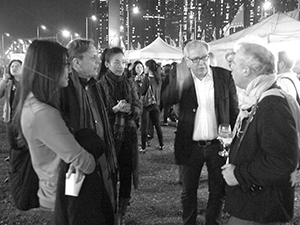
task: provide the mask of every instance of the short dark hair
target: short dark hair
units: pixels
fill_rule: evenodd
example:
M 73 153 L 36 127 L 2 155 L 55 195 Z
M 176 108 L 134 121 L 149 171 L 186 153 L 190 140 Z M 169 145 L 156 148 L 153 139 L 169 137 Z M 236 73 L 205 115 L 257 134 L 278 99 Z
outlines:
M 124 56 L 123 50 L 121 48 L 117 47 L 111 47 L 113 48 L 109 48 L 106 53 L 105 56 L 105 60 L 106 62 L 110 62 L 111 59 L 114 55 L 119 54 L 123 54 Z

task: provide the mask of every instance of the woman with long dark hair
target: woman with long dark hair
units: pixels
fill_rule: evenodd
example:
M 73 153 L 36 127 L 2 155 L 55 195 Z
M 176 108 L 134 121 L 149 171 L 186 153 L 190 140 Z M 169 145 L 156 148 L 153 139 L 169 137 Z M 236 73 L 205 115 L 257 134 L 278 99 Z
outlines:
M 131 188 L 132 180 L 135 188 L 137 188 L 138 182 L 138 149 L 137 126 L 135 120 L 140 116 L 142 108 L 138 95 L 136 87 L 132 79 L 127 78 L 124 73 L 126 63 L 123 51 L 117 47 L 109 48 L 105 55 L 105 65 L 107 69 L 106 73 L 103 75 L 98 83 L 100 86 L 103 94 L 103 98 L 106 106 L 111 127 L 113 130 L 115 145 L 117 153 L 117 157 L 119 166 L 119 180 L 120 184 L 119 191 L 119 225 L 124 224 L 124 218 L 131 196 Z
M 161 84 L 162 86 L 161 76 L 158 70 L 159 66 L 153 59 L 146 61 L 145 66 L 146 66 L 145 70 L 146 76 L 144 80 L 145 83 L 147 84 L 148 88 L 151 88 L 155 98 L 156 103 L 148 106 L 144 106 L 143 109 L 141 125 L 141 136 L 142 146 L 140 150 L 143 154 L 146 150 L 146 144 L 148 140 L 147 136 L 147 132 L 149 121 L 150 120 L 155 128 L 157 133 L 159 144 L 158 150 L 163 150 L 164 146 L 163 140 L 163 136 L 160 124 L 160 112 L 159 107 L 161 96 Z M 147 90 L 141 94 L 144 95 L 148 89 L 145 89 Z
M 44 40 L 34 40 L 30 45 L 27 51 L 23 67 L 23 75 L 20 82 L 20 96 L 13 121 L 16 126 L 20 128 L 19 135 L 20 133 L 19 141 L 26 142 L 29 148 L 33 167 L 39 179 L 39 189 L 37 194 L 39 198 L 41 213 L 48 222 L 52 222 L 55 202 L 60 160 L 71 163 L 70 169 L 68 172 L 69 176 L 75 169 L 79 181 L 84 173 L 88 174 L 94 171 L 96 164 L 94 157 L 79 145 L 67 127 L 61 115 L 59 104 L 59 89 L 68 85 L 68 79 L 69 65 L 67 49 L 58 43 Z

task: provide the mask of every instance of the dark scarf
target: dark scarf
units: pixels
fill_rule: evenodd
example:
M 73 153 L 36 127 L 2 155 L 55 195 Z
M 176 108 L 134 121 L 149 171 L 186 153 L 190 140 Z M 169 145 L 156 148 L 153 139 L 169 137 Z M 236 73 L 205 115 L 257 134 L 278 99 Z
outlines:
M 117 104 L 119 100 L 125 99 L 128 103 L 133 104 L 133 97 L 131 91 L 132 87 L 129 80 L 124 75 L 120 76 L 115 75 L 108 69 L 99 82 L 101 86 L 103 92 L 103 96 L 105 96 L 105 101 L 109 114 L 109 118 L 111 126 L 113 130 L 115 141 L 116 151 L 119 152 L 125 136 L 128 143 L 130 143 L 130 146 L 125 146 L 132 149 L 132 163 L 134 174 L 136 181 L 134 182 L 136 187 L 138 182 L 138 173 L 134 171 L 138 171 L 138 157 L 137 134 L 137 129 L 134 116 L 132 116 L 134 113 L 129 114 L 119 113 L 116 114 L 112 112 L 112 108 Z
M 132 99 L 131 95 L 130 86 L 128 81 L 125 75 L 119 76 L 118 76 L 114 74 L 109 70 L 108 70 L 103 78 L 101 82 L 104 82 L 103 89 L 105 93 L 106 98 L 106 102 L 109 109 L 111 109 L 117 104 L 119 100 L 125 99 L 128 103 L 132 103 Z M 127 114 L 121 112 L 117 112 L 114 116 L 110 116 L 110 122 L 113 129 L 114 138 L 117 152 L 120 150 L 120 145 L 124 140 L 124 134 L 125 124 L 128 120 Z
M 79 118 L 76 116 L 79 120 L 79 129 L 84 128 L 89 128 L 93 130 L 96 130 L 93 117 L 92 111 L 89 105 L 88 97 L 85 91 L 83 91 L 86 86 L 90 88 L 94 98 L 96 103 L 97 101 L 98 110 L 103 122 L 104 136 L 104 141 L 108 144 L 109 148 L 106 149 L 105 155 L 107 159 L 108 166 L 108 170 L 110 174 L 116 172 L 117 164 L 117 160 L 111 130 L 109 123 L 107 119 L 108 117 L 103 100 L 101 96 L 101 92 L 99 88 L 96 84 L 96 80 L 92 77 L 90 80 L 84 79 L 79 77 L 77 72 L 74 69 L 70 78 L 73 81 L 69 83 L 69 86 L 73 84 L 79 110 Z M 77 113 L 72 111 L 69 113 Z M 66 87 L 71 88 L 73 87 Z
M 109 69 L 101 81 L 105 83 L 104 88 L 104 90 L 106 98 L 107 107 L 112 108 L 117 104 L 119 100 L 125 99 L 128 103 L 132 103 L 131 92 L 129 83 L 125 75 L 119 76 L 113 74 Z

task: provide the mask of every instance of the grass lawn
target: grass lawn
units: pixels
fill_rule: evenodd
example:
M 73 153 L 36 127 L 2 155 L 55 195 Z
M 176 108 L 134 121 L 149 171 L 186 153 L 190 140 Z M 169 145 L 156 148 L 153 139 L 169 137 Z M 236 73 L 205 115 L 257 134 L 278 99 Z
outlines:
M 182 224 L 181 215 L 181 205 L 180 200 L 181 186 L 176 183 L 177 179 L 177 167 L 174 163 L 173 148 L 174 132 L 176 128 L 172 126 L 163 127 L 165 149 L 162 151 L 157 150 L 158 144 L 156 136 L 151 142 L 148 153 L 140 154 L 140 185 L 138 190 L 133 190 L 132 195 L 131 204 L 128 209 L 126 217 L 126 225 L 175 225 Z M 9 193 L 9 183 L 4 183 L 4 179 L 8 176 L 8 163 L 3 161 L 8 155 L 8 148 L 6 140 L 5 125 L 0 121 L 0 213 L 0 225 L 10 224 L 19 225 L 36 225 L 44 224 L 40 217 L 35 216 L 34 210 L 23 212 L 15 209 L 12 199 Z M 207 185 L 207 174 L 205 168 L 199 184 L 198 197 L 198 224 L 204 224 L 205 208 L 208 194 Z M 298 171 L 297 186 L 295 200 L 295 219 L 289 225 L 295 224 L 300 224 L 300 176 Z M 223 219 L 223 224 L 225 224 L 228 217 L 224 212 Z M 0 101 L 0 112 L 2 116 L 2 107 L 3 103 Z

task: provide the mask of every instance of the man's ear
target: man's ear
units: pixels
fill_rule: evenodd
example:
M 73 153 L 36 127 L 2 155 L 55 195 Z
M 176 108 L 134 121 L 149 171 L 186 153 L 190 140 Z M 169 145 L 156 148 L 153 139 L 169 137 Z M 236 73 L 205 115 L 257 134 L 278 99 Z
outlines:
M 185 62 L 187 67 L 190 68 L 191 66 L 191 61 L 188 59 L 186 58 L 188 57 L 184 57 Z
M 250 67 L 247 66 L 243 68 L 243 75 L 246 77 L 250 75 L 251 74 L 251 70 Z
M 109 64 L 106 60 L 105 62 L 105 67 L 108 68 L 109 66 Z
M 79 62 L 79 59 L 78 58 L 74 58 L 72 61 L 72 66 L 77 72 L 81 67 L 81 66 Z
M 278 61 L 278 68 L 281 69 L 284 67 L 284 62 L 280 61 Z

